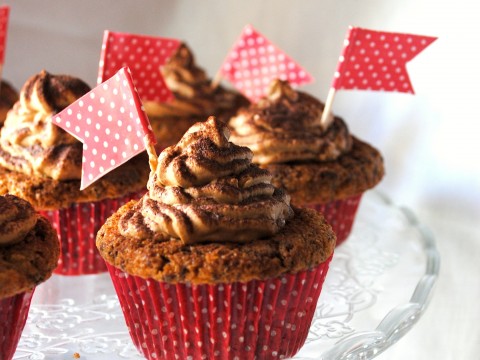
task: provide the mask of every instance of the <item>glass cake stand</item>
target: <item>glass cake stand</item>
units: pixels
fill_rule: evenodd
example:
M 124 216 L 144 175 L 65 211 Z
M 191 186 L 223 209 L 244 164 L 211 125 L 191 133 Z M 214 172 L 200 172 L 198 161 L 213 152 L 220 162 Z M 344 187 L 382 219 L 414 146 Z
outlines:
M 419 319 L 427 307 L 438 275 L 440 260 L 433 236 L 416 218 L 410 210 L 395 206 L 383 195 L 373 190 L 363 196 L 352 233 L 348 240 L 336 249 L 317 307 L 308 337 L 304 346 L 294 358 L 298 360 L 370 359 L 384 351 L 401 338 Z M 58 360 L 73 359 L 76 352 L 84 360 L 139 360 L 144 359 L 134 347 L 127 330 L 118 300 L 108 274 L 104 274 L 73 277 L 55 275 L 45 283 L 37 287 L 23 334 L 14 357 L 15 360 Z

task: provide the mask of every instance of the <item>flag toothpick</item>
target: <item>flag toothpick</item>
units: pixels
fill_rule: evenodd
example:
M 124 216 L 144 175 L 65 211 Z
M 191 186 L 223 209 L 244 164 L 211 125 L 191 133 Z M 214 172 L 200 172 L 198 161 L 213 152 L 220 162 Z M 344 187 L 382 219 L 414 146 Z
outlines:
M 3 5 L 4 6 L 0 6 L 0 79 L 1 79 L 3 72 L 3 67 L 5 60 L 6 43 L 7 37 L 9 17 L 10 10 L 9 6 Z
M 149 151 L 150 166 L 157 166 L 151 156 L 156 156 L 153 146 L 155 142 L 155 137 L 136 90 L 129 69 L 125 66 L 110 78 L 96 87 L 53 117 L 53 122 L 83 143 L 82 173 L 80 190 L 84 189 L 109 172 L 145 150 Z
M 329 91 L 322 114 L 320 122 L 321 128 L 324 130 L 328 129 L 328 128 L 331 124 L 332 123 L 334 118 L 332 110 L 333 103 L 336 92 L 336 91 L 332 86 Z
M 133 77 L 137 91 L 142 101 L 166 102 L 173 99 L 173 95 L 167 86 L 160 71 L 160 69 L 174 53 L 181 44 L 180 40 L 175 39 L 133 34 L 113 32 L 106 30 L 104 35 L 98 73 L 97 84 L 103 83 L 107 79 L 111 78 L 117 71 L 123 67 L 129 67 Z
M 313 77 L 305 70 L 288 56 L 286 53 L 279 49 L 264 36 L 254 29 L 251 25 L 245 26 L 239 39 L 232 48 L 214 79 L 213 84 L 218 85 L 222 76 L 229 80 L 237 89 L 253 102 L 257 101 L 262 97 L 266 95 L 266 92 L 272 80 L 277 79 L 288 81 L 291 85 L 298 86 L 313 81 Z
M 378 31 L 354 27 L 350 27 L 344 41 L 344 47 L 338 62 L 321 120 L 321 126 L 326 130 L 333 118 L 331 112 L 333 101 L 336 91 L 344 89 L 401 92 L 415 94 L 406 68 L 406 63 L 411 60 L 419 53 L 438 38 L 434 37 L 410 34 Z
M 158 164 L 158 157 L 156 153 L 155 147 L 155 143 L 151 142 L 151 138 L 149 135 L 145 135 L 143 139 L 143 142 L 148 155 L 149 160 L 149 164 L 151 172 L 155 172 Z

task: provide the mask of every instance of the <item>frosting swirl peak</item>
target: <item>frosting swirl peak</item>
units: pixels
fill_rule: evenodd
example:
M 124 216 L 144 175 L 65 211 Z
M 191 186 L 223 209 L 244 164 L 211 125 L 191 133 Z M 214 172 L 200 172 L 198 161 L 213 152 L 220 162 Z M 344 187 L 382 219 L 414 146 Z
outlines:
M 234 114 L 239 107 L 247 104 L 248 100 L 238 93 L 225 88 L 218 84 L 214 84 L 203 68 L 197 65 L 193 53 L 186 44 L 182 43 L 172 56 L 160 70 L 167 85 L 174 95 L 174 100 L 161 103 L 153 101 L 144 101 L 144 107 L 151 121 L 158 143 L 163 147 L 169 146 L 177 142 L 189 127 L 199 121 L 203 121 L 209 116 L 215 116 L 221 120 L 226 121 Z
M 208 121 L 208 127 L 199 122 L 193 125 L 176 145 L 170 147 L 160 154 L 156 174 L 162 185 L 187 187 L 203 185 L 217 178 L 242 171 L 249 167 L 253 155 L 248 148 L 236 146 L 228 141 L 231 132 L 224 124 L 212 117 Z
M 352 145 L 352 140 L 346 125 L 340 118 L 335 118 L 332 124 L 325 130 L 321 127 L 320 120 L 324 106 L 320 101 L 305 93 L 293 90 L 288 82 L 276 79 L 270 85 L 268 94 L 256 104 L 252 104 L 247 108 L 243 108 L 231 119 L 229 124 L 232 129 L 232 141 L 240 145 L 249 147 L 254 153 L 253 162 L 260 164 L 281 163 L 292 161 L 327 161 L 332 160 L 349 151 Z
M 207 121 L 198 123 L 191 127 L 177 145 L 165 149 L 160 155 L 156 171 L 152 172 L 148 184 L 149 192 L 139 201 L 133 209 L 122 217 L 119 223 L 119 231 L 126 236 L 141 238 L 165 238 L 165 235 L 181 239 L 185 244 L 212 241 L 231 241 L 244 242 L 272 235 L 279 231 L 293 214 L 289 204 L 289 197 L 270 183 L 271 177 L 267 171 L 259 168 L 251 163 L 252 153 L 248 148 L 238 146 L 228 141 L 229 131 L 225 124 L 211 116 Z
M 90 90 L 89 86 L 79 79 L 65 75 L 52 75 L 45 71 L 41 71 L 27 80 L 20 92 L 20 98 L 8 114 L 0 136 L 0 164 L 8 169 L 25 173 L 29 175 L 47 176 L 57 180 L 80 179 L 81 171 L 81 164 L 82 144 L 76 139 L 51 121 L 51 117 L 82 96 Z

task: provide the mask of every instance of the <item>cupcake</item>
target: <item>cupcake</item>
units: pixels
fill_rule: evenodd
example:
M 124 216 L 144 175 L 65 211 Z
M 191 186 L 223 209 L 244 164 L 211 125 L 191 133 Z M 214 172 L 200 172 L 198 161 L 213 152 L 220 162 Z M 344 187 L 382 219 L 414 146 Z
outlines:
M 14 103 L 18 101 L 19 97 L 18 93 L 12 86 L 9 82 L 2 80 L 0 84 L 0 128 L 2 127 L 7 115 L 8 111 L 13 107 Z
M 208 116 L 213 115 L 219 119 L 225 121 L 233 115 L 239 107 L 248 104 L 248 100 L 238 93 L 228 90 L 221 86 L 214 86 L 204 70 L 197 65 L 190 49 L 183 43 L 161 69 L 162 74 L 167 85 L 174 95 L 174 100 L 164 103 L 160 103 L 149 101 L 144 102 L 144 106 L 150 120 L 153 131 L 157 139 L 157 145 L 160 149 L 177 143 L 190 126 L 197 122 L 205 120 Z
M 90 88 L 82 80 L 66 75 L 53 75 L 43 71 L 27 80 L 20 93 L 20 98 L 8 115 L 0 134 L 0 194 L 10 193 L 29 201 L 38 211 L 52 222 L 59 235 L 61 246 L 61 254 L 56 273 L 68 275 L 87 274 L 106 272 L 106 267 L 95 246 L 95 237 L 96 233 L 105 220 L 119 207 L 133 198 L 138 198 L 146 192 L 145 183 L 148 179 L 149 169 L 145 154 L 129 161 L 80 192 L 80 182 L 82 167 L 82 143 L 62 129 L 53 124 L 51 117 L 88 92 Z
M 321 215 L 314 210 L 291 207 L 286 192 L 271 185 L 268 172 L 251 163 L 252 153 L 248 148 L 235 145 L 228 141 L 229 131 L 225 124 L 211 116 L 207 121 L 194 124 L 176 145 L 167 148 L 160 154 L 155 170 L 151 172 L 147 187 L 149 191 L 142 199 L 128 203 L 111 216 L 97 234 L 97 246 L 107 263 L 133 341 L 140 352 L 149 359 L 275 359 L 293 356 L 304 343 L 335 245 L 335 235 Z
M 286 81 L 274 80 L 271 85 L 266 96 L 256 103 L 242 109 L 228 122 L 232 130 L 231 142 L 248 147 L 254 152 L 253 162 L 268 170 L 272 176 L 272 184 L 285 190 L 291 197 L 292 205 L 313 208 L 321 212 L 332 226 L 337 236 L 337 246 L 349 236 L 361 197 L 365 191 L 375 186 L 382 178 L 384 174 L 383 160 L 381 155 L 375 148 L 351 135 L 345 122 L 340 117 L 334 117 L 333 121 L 327 129 L 322 128 L 320 120 L 324 106 L 321 102 L 304 92 L 294 91 Z
M 28 202 L 15 196 L 8 194 L 0 197 L 0 332 L 0 358 L 4 360 L 12 359 L 25 324 L 27 317 L 31 299 L 36 286 L 50 277 L 59 257 L 59 243 L 57 235 L 51 224 L 43 217 L 38 215 Z

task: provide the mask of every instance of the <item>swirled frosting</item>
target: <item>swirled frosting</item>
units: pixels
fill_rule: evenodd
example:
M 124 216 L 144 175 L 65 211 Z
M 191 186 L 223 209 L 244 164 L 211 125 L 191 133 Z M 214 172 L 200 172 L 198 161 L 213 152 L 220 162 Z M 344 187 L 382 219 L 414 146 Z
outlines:
M 181 44 L 174 54 L 161 69 L 162 74 L 169 89 L 173 92 L 175 99 L 167 103 L 145 102 L 144 105 L 148 115 L 155 117 L 176 116 L 180 117 L 197 116 L 206 117 L 212 115 L 218 115 L 221 111 L 236 108 L 241 96 L 237 93 L 230 92 L 219 86 L 213 86 L 205 71 L 197 65 L 193 54 L 186 44 Z
M 8 114 L 0 136 L 0 164 L 8 169 L 25 173 L 30 175 L 45 176 L 58 180 L 80 179 L 82 146 L 81 142 L 51 122 L 51 117 L 82 96 L 90 90 L 89 86 L 79 79 L 65 75 L 52 75 L 44 70 L 28 79 L 20 92 L 20 98 Z
M 33 229 L 37 221 L 37 214 L 31 205 L 26 201 L 15 196 L 8 194 L 4 196 L 0 196 L 0 246 L 12 244 L 19 242 Z
M 0 127 L 2 126 L 5 120 L 6 116 L 8 112 L 19 99 L 19 95 L 15 88 L 8 82 L 4 80 L 1 80 L 0 85 Z
M 349 151 L 352 145 L 352 140 L 347 127 L 343 120 L 337 117 L 329 127 L 325 130 L 321 127 L 320 120 L 324 106 L 321 102 L 306 93 L 295 91 L 286 81 L 274 80 L 271 84 L 267 95 L 257 103 L 242 109 L 228 122 L 232 129 L 231 141 L 240 145 L 249 147 L 254 153 L 253 162 L 259 164 L 282 163 L 293 161 L 327 161 L 332 160 Z
M 269 236 L 279 231 L 293 214 L 289 204 L 289 197 L 270 183 L 271 177 L 267 171 L 259 168 L 251 163 L 252 153 L 248 148 L 235 145 L 228 141 L 229 131 L 226 125 L 211 116 L 207 121 L 197 123 L 188 130 L 177 145 L 166 148 L 159 156 L 156 171 L 151 173 L 148 184 L 148 193 L 138 202 L 134 208 L 123 216 L 119 223 L 119 231 L 125 236 L 142 239 L 149 238 L 159 238 L 155 234 L 162 234 L 181 239 L 186 244 L 210 241 L 235 242 L 244 242 Z

